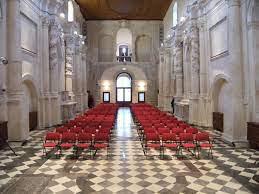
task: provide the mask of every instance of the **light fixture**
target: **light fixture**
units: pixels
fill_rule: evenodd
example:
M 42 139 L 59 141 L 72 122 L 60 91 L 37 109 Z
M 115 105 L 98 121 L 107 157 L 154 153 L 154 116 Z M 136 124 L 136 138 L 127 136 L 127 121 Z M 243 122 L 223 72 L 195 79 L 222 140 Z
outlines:
M 181 17 L 180 20 L 180 22 L 184 22 L 186 18 L 185 17 Z
M 145 91 L 145 87 L 146 83 L 144 81 L 140 81 L 139 83 L 138 81 L 138 85 L 139 91 Z
M 84 41 L 81 42 L 83 46 L 85 43 Z
M 110 82 L 106 80 L 107 81 L 103 81 L 103 83 L 102 83 L 104 91 L 109 91 L 110 89 Z
M 77 35 L 79 33 L 76 31 L 74 31 L 74 34 Z
M 124 47 L 122 49 L 122 51 L 125 55 L 126 51 L 126 48 Z
M 138 83 L 138 86 L 143 87 L 145 86 L 145 82 L 141 81 Z
M 125 67 L 121 69 L 124 71 L 127 70 Z
M 64 13 L 62 13 L 64 12 L 60 13 L 59 17 L 60 15 L 60 18 L 65 19 L 65 17 L 66 17 Z

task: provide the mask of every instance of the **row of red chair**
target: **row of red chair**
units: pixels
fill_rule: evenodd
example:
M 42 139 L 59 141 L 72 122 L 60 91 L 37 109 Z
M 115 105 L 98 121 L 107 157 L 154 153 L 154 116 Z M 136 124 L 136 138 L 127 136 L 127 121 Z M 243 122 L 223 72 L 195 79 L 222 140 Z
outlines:
M 197 128 L 193 127 L 186 123 L 182 121 L 180 121 L 172 115 L 169 115 L 165 112 L 159 110 L 151 105 L 143 103 L 145 104 L 132 104 L 131 109 L 135 120 L 139 126 L 138 129 L 138 133 L 144 149 L 144 153 L 147 153 L 148 148 L 160 149 L 160 153 L 167 148 L 176 150 L 177 156 L 181 152 L 182 157 L 182 149 L 186 149 L 187 151 L 193 150 L 192 154 L 196 156 L 196 149 L 199 157 L 199 153 L 202 148 L 209 150 L 208 155 L 212 155 L 212 139 L 209 134 L 198 130 Z M 145 115 L 147 113 L 151 113 L 153 114 Z
M 92 151 L 95 151 L 93 155 L 94 157 L 99 149 L 107 149 L 107 156 L 108 158 L 109 143 L 117 112 L 119 106 L 115 104 L 100 104 L 95 108 L 91 109 L 82 115 L 78 116 L 64 125 L 55 129 L 55 131 L 47 133 L 44 139 L 43 146 L 43 154 L 47 155 L 47 149 L 53 150 L 57 149 L 59 153 L 59 157 L 61 155 L 63 150 L 73 148 L 74 155 L 78 157 L 80 152 L 87 150 L 91 154 Z M 95 119 L 89 120 L 96 117 L 100 119 L 100 120 Z M 103 114 L 102 110 L 108 110 Z

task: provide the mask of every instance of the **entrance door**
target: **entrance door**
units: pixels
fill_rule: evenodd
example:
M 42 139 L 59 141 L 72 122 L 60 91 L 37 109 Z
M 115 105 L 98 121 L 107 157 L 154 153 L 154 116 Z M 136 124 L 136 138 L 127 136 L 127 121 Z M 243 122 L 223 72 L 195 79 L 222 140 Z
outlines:
M 132 100 L 132 81 L 131 76 L 127 73 L 122 73 L 118 75 L 116 83 L 116 101 L 121 104 L 124 105 L 125 105 L 129 104 Z

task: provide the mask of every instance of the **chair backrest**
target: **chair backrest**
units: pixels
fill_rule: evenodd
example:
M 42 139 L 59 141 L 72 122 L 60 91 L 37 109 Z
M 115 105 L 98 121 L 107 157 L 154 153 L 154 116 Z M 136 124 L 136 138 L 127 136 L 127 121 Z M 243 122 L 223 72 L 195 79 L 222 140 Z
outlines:
M 145 134 L 148 133 L 156 133 L 156 130 L 154 128 L 150 127 L 148 128 L 144 128 L 144 132 Z
M 179 123 L 179 127 L 185 129 L 189 127 L 189 125 L 185 123 Z
M 55 131 L 58 133 L 62 133 L 60 134 L 67 132 L 68 132 L 68 128 L 66 127 L 58 127 L 58 129 L 57 127 Z
M 180 135 L 179 134 L 184 132 L 185 131 L 181 128 L 180 128 L 176 127 L 178 128 L 173 128 L 171 129 L 172 133 L 175 133 L 176 135 Z
M 72 127 L 74 128 L 70 128 L 70 132 L 73 133 L 74 133 L 78 134 L 82 132 L 82 128 L 80 127 Z
M 185 142 L 191 142 L 195 139 L 193 139 L 193 134 L 191 133 L 180 133 L 179 137 L 180 135 L 180 141 Z
M 162 136 L 162 141 L 177 141 L 176 134 L 172 133 L 163 133 Z
M 157 130 L 158 134 L 162 135 L 162 134 L 166 133 L 170 133 L 170 130 L 168 128 L 162 127 L 164 128 L 158 128 Z
M 78 142 L 91 142 L 93 138 L 93 137 L 91 133 L 79 133 L 78 136 Z
M 63 133 L 61 138 L 61 142 L 68 142 L 72 143 L 76 142 L 76 134 L 74 133 L 68 132 L 64 132 L 66 133 Z
M 46 134 L 45 141 L 45 142 L 48 141 L 59 141 L 60 139 L 60 133 L 54 132 L 49 132 Z
M 186 133 L 198 134 L 196 133 L 198 133 L 198 129 L 196 128 L 191 127 L 186 129 Z
M 99 133 L 110 133 L 110 128 L 100 128 L 99 131 Z
M 148 141 L 160 141 L 160 139 L 158 135 L 159 134 L 153 133 L 146 133 L 145 136 L 145 140 Z
M 109 134 L 105 133 L 96 133 L 94 139 L 95 142 L 108 142 L 109 140 Z
M 198 141 L 210 141 L 210 138 L 208 133 L 203 132 L 201 133 L 197 133 L 195 138 L 197 142 Z

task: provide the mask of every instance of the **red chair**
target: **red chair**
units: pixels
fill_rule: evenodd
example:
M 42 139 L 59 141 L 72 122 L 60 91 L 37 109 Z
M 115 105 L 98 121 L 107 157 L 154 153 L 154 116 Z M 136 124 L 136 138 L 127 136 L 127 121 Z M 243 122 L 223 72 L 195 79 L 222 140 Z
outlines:
M 49 149 L 53 150 L 58 146 L 60 139 L 60 133 L 50 132 L 48 132 L 45 137 L 43 141 L 43 155 L 47 156 L 45 155 L 47 155 L 46 149 Z
M 179 123 L 179 128 L 181 128 L 185 129 L 191 126 L 187 125 L 189 124 L 183 123 Z
M 198 152 L 198 158 L 200 157 L 200 153 L 201 149 L 208 149 L 208 158 L 210 154 L 213 159 L 212 149 L 213 147 L 213 140 L 211 139 L 210 138 L 208 133 L 203 132 L 201 133 L 197 133 L 196 136 L 196 140 L 198 148 L 197 150 Z
M 92 156 L 95 156 L 98 150 L 105 149 L 107 150 L 107 156 L 108 158 L 109 148 L 109 135 L 106 133 L 96 133 L 94 139 L 93 148 L 95 151 L 94 155 Z
M 179 138 L 180 136 L 181 148 L 182 148 L 183 148 L 191 152 L 192 153 L 192 155 L 196 156 L 196 145 L 194 141 L 193 134 L 191 133 L 180 133 Z M 181 150 L 181 155 L 183 155 L 182 153 L 182 149 Z M 190 151 L 192 150 L 194 151 L 193 153 Z
M 60 151 L 60 155 L 62 154 L 62 150 L 69 149 L 73 147 L 76 143 L 76 135 L 75 133 L 67 132 L 65 133 L 63 133 L 61 139 L 61 144 L 59 145 Z
M 82 128 L 80 127 L 72 127 L 74 128 L 70 128 L 70 132 L 73 133 L 74 133 L 78 134 L 82 132 Z
M 190 127 L 186 129 L 186 133 L 198 134 L 196 133 L 198 133 L 198 129 L 196 128 Z
M 101 128 L 97 131 L 100 133 L 104 133 L 109 134 L 109 137 L 111 133 L 111 129 L 109 128 Z
M 158 134 L 161 135 L 164 133 L 170 133 L 170 130 L 168 128 L 162 127 L 164 128 L 158 128 L 157 131 Z
M 58 129 L 57 127 L 55 131 L 58 133 L 62 134 L 68 132 L 68 128 L 66 127 L 58 127 Z
M 78 141 L 76 145 L 76 156 L 78 156 L 78 152 L 81 150 L 89 150 L 89 152 L 92 144 L 92 141 L 93 137 L 91 133 L 79 133 L 78 136 Z
M 181 128 L 173 128 L 172 127 L 171 132 L 179 136 L 179 134 L 184 133 L 184 130 Z
M 156 133 L 146 133 L 145 136 L 145 148 L 144 152 L 147 157 L 148 155 L 147 153 L 148 149 L 155 149 L 155 150 L 159 149 L 160 153 L 160 158 L 161 156 L 161 147 L 160 138 L 158 134 Z
M 179 148 L 179 144 L 178 143 L 176 134 L 172 133 L 163 133 L 162 135 L 162 139 L 163 153 L 163 157 L 164 155 L 164 149 L 168 149 L 172 150 L 172 149 L 176 150 L 176 155 L 178 155 Z

